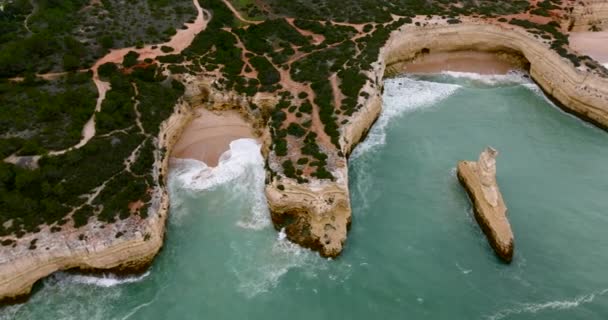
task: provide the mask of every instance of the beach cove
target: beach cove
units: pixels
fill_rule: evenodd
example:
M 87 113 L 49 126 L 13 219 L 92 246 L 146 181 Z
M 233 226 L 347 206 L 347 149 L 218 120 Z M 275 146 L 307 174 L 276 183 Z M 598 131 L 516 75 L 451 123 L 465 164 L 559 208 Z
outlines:
M 602 275 L 608 256 L 602 254 L 606 204 L 602 201 L 608 175 L 601 164 L 608 154 L 605 133 L 557 109 L 543 96 L 542 92 L 521 73 L 487 76 L 454 72 L 396 78 L 385 81 L 384 110 L 363 144 L 355 149 L 349 166 L 354 219 L 350 242 L 341 258 L 331 261 L 289 242 L 272 228 L 263 194 L 263 162 L 256 141 L 244 138 L 231 143 L 231 156 L 214 169 L 211 180 L 197 181 L 190 178 L 208 168 L 201 162 L 184 160 L 171 168 L 170 185 L 172 206 L 166 245 L 148 274 L 125 279 L 80 276 L 61 273 L 43 281 L 28 304 L 3 308 L 0 319 L 31 319 L 43 315 L 57 319 L 125 319 L 272 318 L 349 317 L 357 320 L 380 315 L 391 319 L 406 313 L 413 318 L 528 319 L 601 319 L 608 311 L 608 284 Z M 501 150 L 497 176 L 509 208 L 509 217 L 519 242 L 512 266 L 504 265 L 494 256 L 472 216 L 470 204 L 455 175 L 456 160 L 474 157 L 488 143 Z

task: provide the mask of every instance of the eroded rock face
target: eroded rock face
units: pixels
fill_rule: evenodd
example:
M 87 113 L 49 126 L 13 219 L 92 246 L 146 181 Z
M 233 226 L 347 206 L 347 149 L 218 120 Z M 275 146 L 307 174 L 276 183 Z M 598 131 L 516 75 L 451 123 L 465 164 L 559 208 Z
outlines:
M 179 136 L 184 125 L 189 121 L 191 112 L 188 104 L 181 101 L 175 107 L 173 115 L 162 123 L 158 138 L 158 149 L 153 169 L 155 182 L 159 185 L 152 190 L 152 201 L 146 218 L 135 215 L 111 224 L 96 222 L 92 222 L 80 228 L 71 228 L 71 221 L 58 233 L 53 233 L 47 225 L 38 233 L 25 235 L 12 246 L 0 246 L 0 302 L 5 303 L 22 302 L 28 297 L 35 282 L 57 271 L 64 270 L 75 270 L 87 272 L 112 272 L 120 274 L 141 273 L 150 265 L 163 244 L 165 223 L 169 207 L 169 196 L 164 184 L 168 173 L 169 154 L 175 141 Z M 32 239 L 36 239 L 36 248 L 32 249 L 30 244 Z M 162 148 L 168 151 L 161 154 Z
M 475 217 L 478 223 L 484 232 L 490 244 L 498 256 L 505 262 L 510 263 L 512 260 L 514 248 L 514 237 L 506 214 L 507 210 L 497 184 L 496 179 L 496 157 L 498 153 L 495 149 L 488 147 L 481 153 L 478 162 L 468 161 L 460 161 L 457 167 L 459 180 L 468 193 L 473 204 Z
M 335 181 L 324 180 L 301 184 L 291 179 L 283 178 L 267 185 L 265 190 L 273 223 L 277 230 L 284 230 L 288 239 L 303 246 L 319 252 L 323 257 L 337 257 L 343 249 L 351 219 L 351 211 L 348 188 L 346 179 L 339 179 Z M 345 167 L 342 171 L 346 173 Z

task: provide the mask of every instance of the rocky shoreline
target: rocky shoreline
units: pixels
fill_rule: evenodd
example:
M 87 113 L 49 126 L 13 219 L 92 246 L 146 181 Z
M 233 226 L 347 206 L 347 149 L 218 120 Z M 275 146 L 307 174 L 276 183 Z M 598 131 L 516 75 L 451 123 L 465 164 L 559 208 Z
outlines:
M 286 235 L 291 241 L 319 251 L 323 256 L 334 257 L 341 253 L 345 244 L 352 213 L 348 183 L 348 156 L 364 137 L 380 114 L 382 107 L 382 78 L 406 71 L 406 64 L 429 52 L 447 52 L 471 50 L 522 56 L 530 63 L 529 74 L 548 95 L 554 98 L 565 110 L 604 128 L 608 128 L 608 80 L 574 66 L 551 49 L 548 43 L 536 38 L 521 28 L 502 24 L 490 24 L 474 19 L 464 19 L 458 24 L 442 23 L 424 26 L 406 25 L 393 32 L 383 48 L 362 91 L 368 93 L 357 98 L 362 106 L 340 129 L 340 150 L 331 173 L 336 177 L 335 181 L 314 179 L 305 184 L 285 177 L 279 183 L 269 178 L 265 191 L 276 229 L 285 228 Z M 263 94 L 257 94 L 250 100 L 262 108 L 252 111 L 247 98 L 233 93 L 212 92 L 209 79 L 198 80 L 184 79 L 187 88 L 185 98 L 175 108 L 173 115 L 163 123 L 158 139 L 155 167 L 155 177 L 157 184 L 147 218 L 132 217 L 110 225 L 93 223 L 86 226 L 86 231 L 73 229 L 53 235 L 47 228 L 36 234 L 39 248 L 34 251 L 28 249 L 32 236 L 22 238 L 16 247 L 0 247 L 0 300 L 7 302 L 27 296 L 35 282 L 58 270 L 77 269 L 87 271 L 102 271 L 137 272 L 146 268 L 161 248 L 169 205 L 169 196 L 165 187 L 168 171 L 169 155 L 182 130 L 191 118 L 191 106 L 207 103 L 210 108 L 238 107 L 251 122 L 260 135 L 264 145 L 262 149 L 269 168 L 281 166 L 269 156 L 270 135 L 264 125 L 260 123 L 261 113 L 276 104 L 277 98 Z M 115 234 L 123 229 L 125 234 L 116 239 Z
M 608 125 L 608 80 L 586 71 L 577 69 L 568 61 L 553 51 L 548 43 L 543 42 L 519 27 L 502 24 L 491 24 L 475 19 L 464 19 L 462 23 L 453 25 L 445 23 L 425 26 L 404 26 L 393 32 L 383 48 L 371 74 L 368 81 L 362 90 L 367 93 L 368 98 L 359 97 L 362 108 L 350 117 L 349 122 L 342 126 L 340 139 L 342 157 L 335 162 L 342 164 L 331 172 L 337 178 L 333 183 L 316 180 L 303 184 L 282 177 L 281 183 L 268 183 L 266 193 L 276 229 L 280 229 L 287 225 L 286 221 L 295 222 L 285 229 L 287 237 L 292 241 L 320 252 L 322 256 L 337 257 L 345 244 L 352 213 L 349 198 L 347 157 L 363 138 L 380 114 L 382 106 L 383 77 L 407 72 L 407 65 L 427 53 L 440 52 L 480 51 L 493 53 L 528 67 L 532 79 L 564 110 L 605 129 Z
M 87 273 L 98 273 L 109 272 L 125 275 L 142 273 L 150 266 L 163 244 L 166 220 L 169 207 L 169 196 L 164 184 L 167 178 L 170 152 L 173 145 L 180 135 L 182 129 L 190 119 L 191 112 L 188 104 L 182 101 L 176 105 L 173 115 L 162 123 L 157 142 L 156 160 L 154 164 L 154 177 L 158 186 L 153 190 L 152 203 L 148 211 L 148 217 L 143 219 L 138 216 L 133 216 L 112 224 L 91 223 L 80 229 L 69 228 L 59 233 L 53 233 L 47 228 L 34 235 L 27 235 L 18 241 L 16 246 L 0 246 L 0 302 L 8 304 L 26 301 L 34 284 L 39 280 L 57 271 L 69 270 Z M 36 238 L 36 248 L 32 249 L 30 238 Z M 121 233 L 121 237 L 116 237 L 116 233 Z

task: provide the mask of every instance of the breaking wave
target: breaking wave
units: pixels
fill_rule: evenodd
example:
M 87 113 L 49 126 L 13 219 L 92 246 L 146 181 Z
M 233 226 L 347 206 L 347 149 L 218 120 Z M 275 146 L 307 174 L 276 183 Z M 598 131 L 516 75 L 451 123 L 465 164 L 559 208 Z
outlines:
M 80 284 L 92 285 L 106 288 L 124 284 L 134 283 L 139 282 L 143 280 L 150 275 L 149 271 L 139 276 L 127 277 L 121 277 L 111 274 L 106 274 L 98 276 L 76 275 L 71 275 L 64 273 L 58 273 L 51 275 L 58 281 L 63 281 Z
M 593 302 L 596 297 L 601 296 L 608 293 L 608 289 L 605 289 L 596 291 L 589 294 L 578 296 L 569 300 L 559 300 L 540 303 L 524 303 L 517 307 L 504 309 L 486 318 L 490 320 L 499 320 L 514 315 L 526 313 L 532 313 L 532 314 L 548 310 L 565 310 L 575 308 L 583 304 L 589 303 Z
M 277 234 L 271 225 L 270 216 L 264 192 L 265 180 L 264 160 L 260 152 L 260 146 L 254 139 L 239 139 L 230 143 L 230 150 L 221 156 L 218 166 L 211 168 L 202 162 L 194 160 L 176 160 L 171 171 L 171 189 L 173 194 L 180 194 L 184 192 L 208 192 L 215 190 L 223 195 L 208 195 L 212 197 L 219 196 L 228 199 L 211 209 L 221 212 L 235 212 L 236 229 L 226 229 L 226 233 L 239 232 L 240 236 L 229 238 L 231 252 L 226 265 L 229 266 L 229 271 L 236 280 L 237 291 L 249 298 L 268 292 L 279 284 L 281 278 L 291 269 L 300 268 L 306 272 L 312 272 L 327 263 L 315 253 L 290 242 L 283 231 Z M 173 219 L 180 219 L 179 214 L 189 210 L 172 210 Z M 223 208 L 223 204 L 233 207 L 242 207 L 243 210 L 228 210 Z M 180 195 L 171 200 L 180 202 Z
M 385 79 L 384 84 L 383 109 L 381 114 L 364 141 L 357 146 L 352 155 L 353 160 L 354 159 L 377 146 L 385 144 L 386 140 L 386 128 L 392 119 L 402 115 L 422 108 L 429 107 L 455 93 L 461 86 L 456 84 L 440 83 L 407 77 L 398 77 L 400 78 Z
M 231 192 L 247 198 L 251 206 L 250 214 L 242 218 L 236 224 L 242 228 L 259 230 L 270 225 L 270 221 L 264 191 L 264 181 L 265 177 L 264 160 L 260 152 L 261 145 L 254 139 L 238 139 L 230 143 L 230 149 L 221 155 L 218 165 L 214 167 L 209 167 L 203 162 L 191 159 L 174 159 L 171 175 L 179 189 L 194 192 L 214 189 L 220 186 L 230 186 Z
M 496 86 L 515 85 L 530 83 L 532 82 L 528 74 L 522 71 L 514 70 L 508 72 L 505 74 L 495 74 L 485 75 L 476 73 L 464 72 L 445 71 L 432 77 L 436 80 L 434 81 L 439 81 L 443 80 L 452 81 L 455 79 L 460 80 L 461 84 L 467 86 L 472 86 L 481 87 L 488 86 L 492 87 Z
M 64 272 L 57 272 L 42 281 L 43 285 L 42 292 L 33 295 L 28 303 L 5 307 L 0 314 L 0 320 L 19 319 L 45 319 L 74 320 L 87 319 L 91 320 L 114 319 L 108 316 L 109 307 L 121 302 L 125 295 L 126 288 L 125 284 L 135 283 L 143 281 L 149 276 L 149 272 L 139 276 L 127 277 L 119 277 L 112 275 L 94 276 L 76 275 Z M 86 306 L 82 303 L 90 302 Z
M 205 190 L 213 188 L 231 181 L 250 171 L 249 169 L 263 163 L 264 161 L 260 152 L 260 145 L 253 139 L 238 139 L 230 143 L 230 149 L 222 154 L 219 160 L 217 167 L 210 167 L 203 162 L 191 159 L 173 159 L 175 165 L 172 169 L 172 173 L 183 188 L 194 190 Z M 254 174 L 258 172 L 253 171 Z
M 430 81 L 436 83 L 456 84 L 463 87 L 482 88 L 490 88 L 510 86 L 533 84 L 533 82 L 528 73 L 518 70 L 513 70 L 503 74 L 483 74 L 467 72 L 445 71 L 439 73 L 425 74 L 410 74 L 408 77 L 415 80 Z
M 385 144 L 386 134 L 386 128 L 392 119 L 409 112 L 429 107 L 449 97 L 460 89 L 469 87 L 478 88 L 489 88 L 521 85 L 539 94 L 544 96 L 542 90 L 533 82 L 528 74 L 521 71 L 514 70 L 504 74 L 485 75 L 476 73 L 447 71 L 433 74 L 411 74 L 404 76 L 384 80 L 383 108 L 382 113 L 364 141 L 357 146 L 352 155 L 353 159 L 372 149 L 377 146 Z
M 233 266 L 231 270 L 238 280 L 238 286 L 237 290 L 247 297 L 252 298 L 260 294 L 268 292 L 277 286 L 280 280 L 289 270 L 299 268 L 309 276 L 315 276 L 315 270 L 326 269 L 326 261 L 319 258 L 317 254 L 307 249 L 301 247 L 287 240 L 284 230 L 280 230 L 275 239 L 269 239 L 267 244 L 260 246 L 259 243 L 254 248 L 251 244 L 233 243 L 231 248 L 236 252 L 229 264 Z

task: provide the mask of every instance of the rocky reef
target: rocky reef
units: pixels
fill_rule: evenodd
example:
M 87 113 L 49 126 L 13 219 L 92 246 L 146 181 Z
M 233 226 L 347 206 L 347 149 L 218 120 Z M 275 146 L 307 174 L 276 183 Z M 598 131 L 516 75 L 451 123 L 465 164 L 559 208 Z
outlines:
M 504 261 L 508 263 L 512 262 L 514 247 L 514 240 L 512 230 L 506 214 L 507 210 L 496 181 L 496 157 L 499 153 L 494 149 L 488 146 L 480 155 L 477 162 L 471 161 L 459 161 L 457 168 L 457 176 L 463 186 L 467 192 L 473 204 L 475 218 L 478 223 L 485 234 L 491 246 L 499 257 Z

